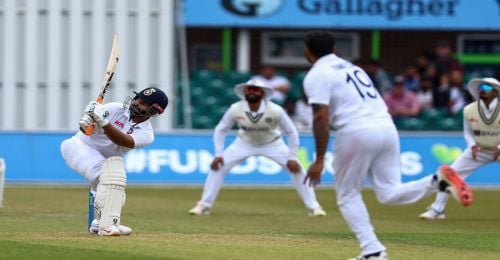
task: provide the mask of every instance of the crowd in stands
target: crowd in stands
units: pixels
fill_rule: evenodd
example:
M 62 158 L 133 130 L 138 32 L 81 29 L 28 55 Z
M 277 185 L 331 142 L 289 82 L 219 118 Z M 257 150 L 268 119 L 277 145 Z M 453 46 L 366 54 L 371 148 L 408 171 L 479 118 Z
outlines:
M 387 104 L 390 113 L 393 117 L 396 125 L 404 130 L 410 130 L 414 126 L 416 131 L 428 128 L 430 130 L 440 130 L 430 123 L 423 125 L 419 120 L 431 113 L 439 113 L 442 118 L 432 118 L 438 120 L 449 118 L 456 120 L 450 128 L 444 130 L 459 130 L 462 124 L 461 117 L 462 108 L 473 100 L 465 89 L 464 70 L 462 64 L 452 56 L 452 51 L 447 41 L 438 41 L 433 50 L 424 50 L 413 60 L 403 64 L 401 70 L 392 75 L 383 68 L 378 61 L 361 59 L 354 61 L 354 63 L 364 69 Z M 304 110 L 303 99 L 296 100 L 294 105 L 288 104 L 287 108 L 292 117 L 296 120 L 299 129 L 306 129 L 311 126 L 303 123 L 311 121 L 303 119 L 302 112 L 297 109 Z M 414 125 L 403 125 L 411 118 Z
M 424 50 L 412 60 L 402 63 L 400 71 L 387 72 L 378 61 L 369 59 L 360 59 L 352 62 L 365 70 L 376 88 L 385 101 L 397 127 L 401 130 L 453 130 L 457 131 L 462 129 L 462 110 L 465 105 L 472 102 L 472 98 L 465 88 L 468 79 L 464 79 L 464 67 L 452 55 L 452 50 L 448 41 L 438 41 L 433 50 Z M 310 130 L 312 126 L 312 109 L 307 103 L 307 99 L 302 90 L 302 82 L 305 72 L 298 72 L 291 74 L 284 73 L 271 66 L 264 66 L 256 74 L 231 72 L 218 78 L 208 72 L 199 72 L 192 80 L 191 93 L 206 104 L 200 106 L 200 111 L 196 111 L 197 106 L 193 107 L 194 119 L 200 119 L 192 125 L 196 128 L 211 128 L 217 121 L 226 107 L 215 102 L 215 97 L 207 97 L 214 93 L 223 93 L 222 89 L 230 88 L 235 84 L 243 82 L 252 77 L 267 82 L 275 91 L 272 101 L 283 106 L 297 126 L 299 130 Z M 229 92 L 219 97 L 232 103 L 236 97 Z M 207 80 L 212 88 L 211 92 L 207 90 Z M 207 111 L 217 110 L 210 116 Z

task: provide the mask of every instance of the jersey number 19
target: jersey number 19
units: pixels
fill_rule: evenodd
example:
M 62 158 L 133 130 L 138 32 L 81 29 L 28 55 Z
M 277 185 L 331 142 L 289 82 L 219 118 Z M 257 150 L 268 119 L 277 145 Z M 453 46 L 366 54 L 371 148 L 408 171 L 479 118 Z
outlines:
M 349 85 L 350 84 L 352 83 L 361 97 L 365 100 L 367 97 L 370 98 L 376 99 L 378 97 L 377 92 L 368 76 L 363 71 L 359 70 L 354 70 L 354 71 L 346 73 L 347 76 L 346 81 Z

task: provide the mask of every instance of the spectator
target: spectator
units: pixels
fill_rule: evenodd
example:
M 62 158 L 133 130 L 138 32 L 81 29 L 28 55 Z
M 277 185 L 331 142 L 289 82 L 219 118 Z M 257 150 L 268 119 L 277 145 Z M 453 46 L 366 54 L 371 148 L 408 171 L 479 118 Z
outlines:
M 417 116 L 420 112 L 420 105 L 415 94 L 415 93 L 404 88 L 404 79 L 400 76 L 396 76 L 391 91 L 384 94 L 384 100 L 388 108 L 389 112 L 395 121 L 399 120 L 400 118 Z
M 286 77 L 276 74 L 276 69 L 271 66 L 265 66 L 260 69 L 260 74 L 252 77 L 252 79 L 255 79 L 261 82 L 263 82 L 274 90 L 274 93 L 271 99 L 271 101 L 281 105 L 284 105 L 286 97 L 290 88 L 290 82 Z
M 445 40 L 442 40 L 437 42 L 435 47 L 436 61 L 437 76 L 439 77 L 444 74 L 448 73 L 453 70 L 460 70 L 463 74 L 463 68 L 459 61 L 452 57 L 452 50 L 449 42 Z
M 312 107 L 309 103 L 308 105 L 307 97 L 305 93 L 303 88 L 301 88 L 301 95 L 300 99 L 295 102 L 295 113 L 292 119 L 295 124 L 299 130 L 312 130 L 313 114 Z
M 423 75 L 420 81 L 420 85 L 416 93 L 416 96 L 421 108 L 421 111 L 426 110 L 433 108 L 433 82 L 432 77 L 431 77 L 427 75 Z
M 462 88 L 458 86 L 453 85 L 451 89 L 450 90 L 450 100 L 449 109 L 450 113 L 454 115 L 458 112 L 460 112 L 465 105 L 465 102 Z
M 440 81 L 439 85 L 435 88 L 434 87 L 433 99 L 434 107 L 437 108 L 448 108 L 450 103 L 450 93 L 451 87 L 450 83 L 449 76 L 447 73 L 440 75 Z
M 464 93 L 465 93 L 463 85 L 463 75 L 461 71 L 459 70 L 452 70 L 449 74 L 451 88 L 450 89 L 450 94 L 449 107 L 450 113 L 454 115 L 458 112 L 460 112 L 462 109 L 466 104 L 465 96 Z
M 405 66 L 403 72 L 401 75 L 403 79 L 404 88 L 411 91 L 416 92 L 420 84 L 420 74 L 418 73 L 418 69 L 417 65 L 410 63 L 406 65 Z
M 374 84 L 375 84 L 375 88 L 380 92 L 378 93 L 384 93 L 390 90 L 391 86 L 391 82 L 387 73 L 382 67 L 378 61 L 371 59 L 366 61 L 366 63 L 362 66 L 369 76 Z
M 312 117 L 313 113 L 311 105 L 308 104 L 307 97 L 304 92 L 304 88 L 301 88 L 301 94 L 300 99 L 293 98 L 289 98 L 285 101 L 284 108 L 294 124 L 299 131 L 310 130 L 312 129 L 312 122 L 313 118 Z
M 459 70 L 452 70 L 447 74 L 449 74 L 449 78 L 451 85 L 459 86 L 463 89 L 466 88 L 462 85 L 464 85 L 463 80 L 463 72 Z
M 435 62 L 436 58 L 435 54 L 432 51 L 428 50 L 424 50 L 417 56 L 416 60 L 416 64 L 418 72 L 421 75 L 426 75 L 432 79 L 436 78 L 436 72 L 437 74 Z

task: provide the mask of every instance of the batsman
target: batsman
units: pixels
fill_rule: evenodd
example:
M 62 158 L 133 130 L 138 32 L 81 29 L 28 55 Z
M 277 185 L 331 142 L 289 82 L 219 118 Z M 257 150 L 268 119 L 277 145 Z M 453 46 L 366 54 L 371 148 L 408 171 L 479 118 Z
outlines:
M 70 138 L 65 140 L 61 144 L 62 155 L 68 166 L 88 180 L 91 188 L 91 194 L 95 194 L 95 200 L 94 205 L 96 214 L 89 228 L 90 233 L 105 236 L 112 236 L 131 235 L 132 229 L 120 224 L 121 211 L 125 201 L 126 174 L 123 157 L 131 149 L 144 147 L 152 143 L 154 139 L 154 134 L 150 119 L 163 113 L 168 105 L 168 97 L 161 89 L 150 87 L 134 93 L 134 97 L 127 97 L 123 103 L 117 102 L 111 102 L 104 105 L 92 100 L 86 107 L 83 115 L 79 122 L 80 131 Z M 85 129 L 93 129 L 93 133 L 85 133 Z

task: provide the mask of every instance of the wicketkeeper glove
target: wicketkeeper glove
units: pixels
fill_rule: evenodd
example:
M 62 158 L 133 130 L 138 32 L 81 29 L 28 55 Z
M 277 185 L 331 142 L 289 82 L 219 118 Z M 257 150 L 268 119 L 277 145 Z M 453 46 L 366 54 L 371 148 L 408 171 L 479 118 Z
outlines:
M 95 123 L 91 116 L 87 114 L 84 114 L 80 120 L 79 122 L 80 128 L 80 129 L 84 134 L 85 132 L 85 130 L 88 126 L 93 125 L 93 130 L 91 134 L 92 134 L 95 132 L 96 126 L 95 128 Z
M 109 123 L 109 121 L 105 118 L 104 113 L 105 113 L 103 105 L 95 101 L 91 101 L 87 106 L 85 109 L 85 113 L 89 115 L 100 127 L 103 127 Z

